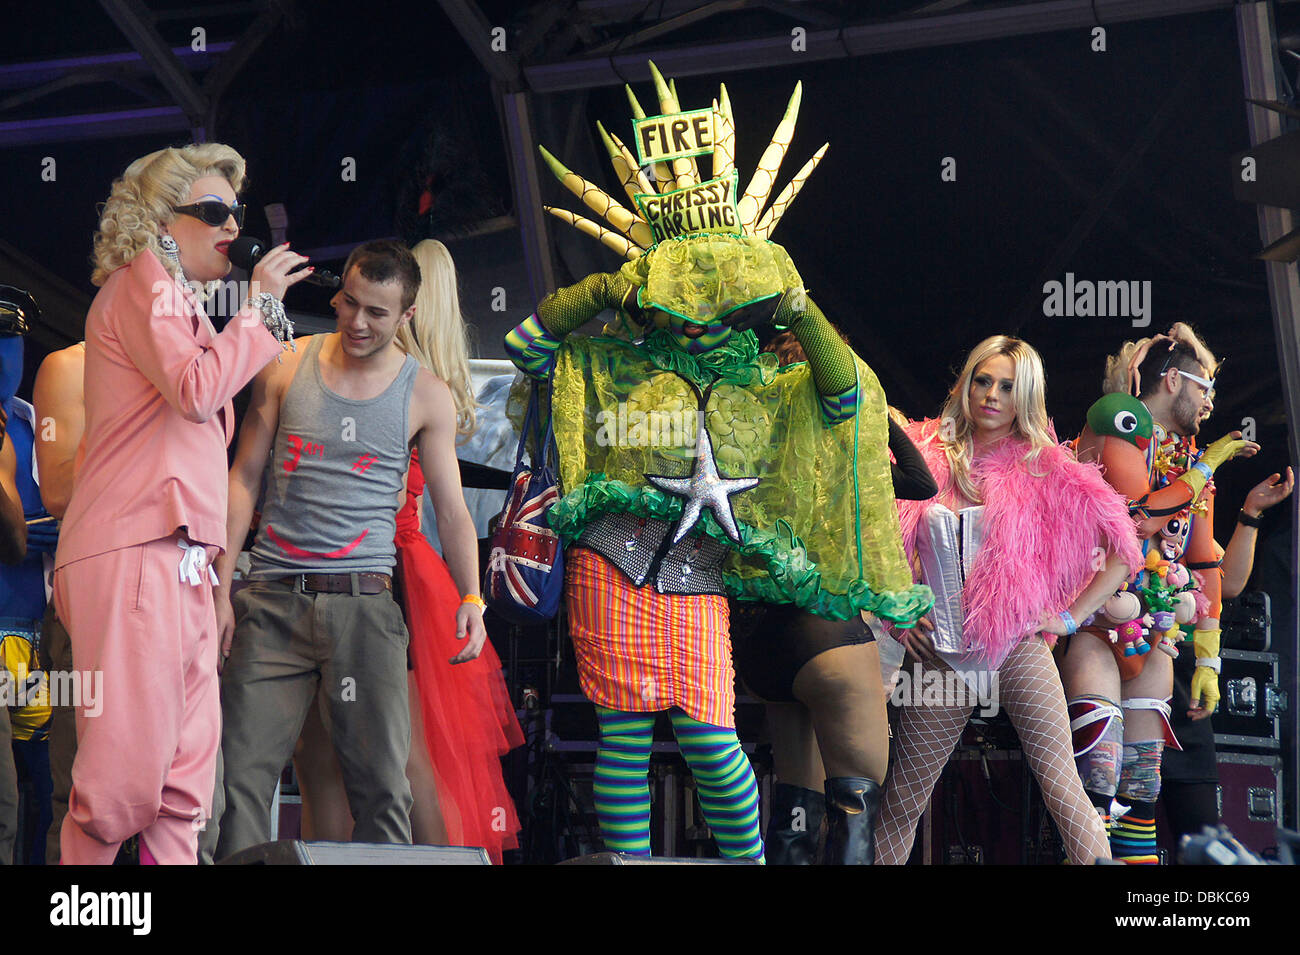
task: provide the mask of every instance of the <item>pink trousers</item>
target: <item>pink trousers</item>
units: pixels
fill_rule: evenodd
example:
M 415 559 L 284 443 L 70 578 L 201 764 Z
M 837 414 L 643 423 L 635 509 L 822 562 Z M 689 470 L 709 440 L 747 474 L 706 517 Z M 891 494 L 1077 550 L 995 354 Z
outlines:
M 162 864 L 196 864 L 199 831 L 211 813 L 220 726 L 216 622 L 205 560 L 200 586 L 181 581 L 178 535 L 80 560 L 61 567 L 55 574 L 56 609 L 70 634 L 74 669 L 79 675 L 83 695 L 76 708 L 77 747 L 68 812 L 60 832 L 63 864 L 110 865 L 123 841 L 140 832 L 143 858 L 152 857 Z M 217 548 L 208 547 L 205 556 L 214 557 Z

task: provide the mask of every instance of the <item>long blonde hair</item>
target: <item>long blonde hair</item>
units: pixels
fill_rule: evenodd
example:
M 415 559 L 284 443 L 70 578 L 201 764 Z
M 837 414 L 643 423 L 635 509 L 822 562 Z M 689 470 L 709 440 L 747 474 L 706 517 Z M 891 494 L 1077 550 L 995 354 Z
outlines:
M 958 378 L 950 391 L 941 413 L 940 439 L 955 483 L 965 498 L 978 503 L 982 498 L 970 475 L 974 426 L 969 400 L 969 390 L 973 376 L 984 362 L 996 356 L 1008 356 L 1015 366 L 1012 396 L 1015 406 L 1015 418 L 1011 431 L 1032 445 L 1024 460 L 1032 463 L 1042 449 L 1057 444 L 1051 433 L 1045 406 L 1045 375 L 1041 358 L 1034 348 L 1022 340 L 997 334 L 980 342 L 970 353 Z
M 179 266 L 163 254 L 159 244 L 160 226 L 170 223 L 176 215 L 172 207 L 188 203 L 194 182 L 199 178 L 218 175 L 226 179 L 237 194 L 245 184 L 245 159 L 232 148 L 220 143 L 204 143 L 163 149 L 135 160 L 112 185 L 110 194 L 102 208 L 99 228 L 94 237 L 92 284 L 102 286 L 112 272 L 131 261 L 146 249 L 152 250 L 168 271 L 178 280 L 182 279 Z
M 399 330 L 397 338 L 400 347 L 423 366 L 445 381 L 450 388 L 457 416 L 457 434 L 466 438 L 476 429 L 476 410 L 479 406 L 474 394 L 469 365 L 469 330 L 461 315 L 454 262 L 445 245 L 437 240 L 425 239 L 411 250 L 420 268 L 421 282 L 415 301 L 415 312 L 412 321 Z

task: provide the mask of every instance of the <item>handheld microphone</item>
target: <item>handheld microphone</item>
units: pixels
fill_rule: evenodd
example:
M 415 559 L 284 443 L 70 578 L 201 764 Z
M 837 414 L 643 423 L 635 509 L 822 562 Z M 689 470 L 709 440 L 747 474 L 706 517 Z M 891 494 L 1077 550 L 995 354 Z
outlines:
M 227 249 L 227 256 L 233 264 L 250 272 L 260 259 L 272 248 L 265 240 L 249 235 L 241 235 L 230 243 Z M 341 279 L 336 275 L 326 270 L 319 269 L 303 281 L 336 290 L 341 284 Z M 307 266 L 301 266 L 287 274 L 293 275 Z

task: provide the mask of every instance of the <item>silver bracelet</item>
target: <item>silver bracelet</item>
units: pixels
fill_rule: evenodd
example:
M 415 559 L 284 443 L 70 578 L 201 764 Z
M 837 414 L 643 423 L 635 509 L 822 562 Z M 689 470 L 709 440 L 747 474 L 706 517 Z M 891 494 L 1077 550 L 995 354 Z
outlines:
M 281 301 L 269 292 L 262 292 L 255 296 L 250 296 L 245 305 L 261 311 L 264 325 L 278 341 L 289 346 L 290 350 L 296 351 L 293 323 L 288 317 Z
M 1207 658 L 1197 657 L 1194 664 L 1198 667 L 1203 667 L 1211 669 L 1217 673 L 1221 673 L 1221 657 L 1211 657 Z

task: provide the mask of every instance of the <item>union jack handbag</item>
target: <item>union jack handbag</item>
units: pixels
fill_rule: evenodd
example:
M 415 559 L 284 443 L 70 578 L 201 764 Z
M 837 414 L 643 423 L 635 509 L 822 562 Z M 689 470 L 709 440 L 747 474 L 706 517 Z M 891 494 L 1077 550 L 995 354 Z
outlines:
M 539 428 L 540 383 L 534 382 L 517 452 L 516 464 L 503 511 L 490 540 L 490 554 L 483 589 L 486 602 L 493 611 L 512 623 L 527 626 L 545 623 L 557 614 L 563 591 L 563 554 L 559 536 L 548 526 L 547 517 L 551 507 L 560 497 L 558 484 L 552 464 L 553 418 L 548 412 L 544 437 Z M 528 464 L 526 447 L 530 433 L 535 439 L 533 460 Z

